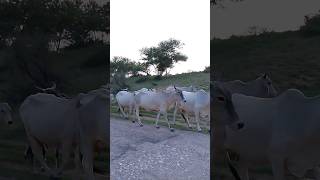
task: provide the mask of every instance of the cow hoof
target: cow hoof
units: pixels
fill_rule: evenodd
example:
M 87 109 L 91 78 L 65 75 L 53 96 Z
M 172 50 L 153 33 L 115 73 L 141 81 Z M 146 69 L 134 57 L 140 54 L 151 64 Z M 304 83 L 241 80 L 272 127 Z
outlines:
M 135 121 L 132 121 L 132 123 L 135 123 Z
M 198 129 L 198 132 L 202 132 L 202 130 L 200 129 Z
M 192 127 L 190 126 L 187 127 L 190 129 L 192 129 Z
M 157 126 L 155 127 L 158 129 L 161 127 Z
M 172 128 L 169 130 L 172 132 L 174 132 L 174 129 Z
M 128 120 L 130 118 L 126 117 L 124 118 Z
M 41 172 L 45 172 L 45 168 L 43 167 L 41 167 L 40 170 Z
M 140 124 L 140 127 L 143 127 L 143 124 Z

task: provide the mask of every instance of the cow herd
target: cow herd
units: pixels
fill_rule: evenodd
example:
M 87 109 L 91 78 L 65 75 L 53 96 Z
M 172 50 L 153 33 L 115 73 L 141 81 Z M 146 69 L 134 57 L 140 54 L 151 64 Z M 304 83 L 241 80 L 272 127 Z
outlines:
M 199 120 L 201 115 L 205 116 L 206 115 L 210 117 L 210 93 L 207 92 L 201 89 L 197 89 L 193 86 L 187 87 L 180 87 L 170 86 L 165 89 L 151 89 L 143 88 L 139 90 L 131 92 L 127 90 L 121 90 L 115 95 L 115 99 L 123 117 L 130 119 L 134 122 L 137 120 L 139 125 L 143 126 L 140 116 L 140 109 L 143 109 L 147 111 L 156 111 L 157 113 L 155 124 L 156 128 L 159 128 L 158 123 L 160 116 L 163 115 L 167 123 L 170 130 L 172 131 L 174 130 L 168 118 L 168 112 L 170 109 L 174 109 L 173 118 L 173 124 L 175 124 L 176 118 L 176 114 L 180 113 L 186 122 L 189 128 L 191 128 L 189 121 L 189 115 L 194 116 L 197 123 L 197 130 L 200 131 L 202 130 L 199 124 Z M 128 109 L 128 113 L 126 114 L 123 109 Z M 130 117 L 133 113 L 136 117 Z
M 306 176 L 308 170 L 313 171 L 314 178 L 318 180 L 320 179 L 320 116 L 320 96 L 314 97 L 307 97 L 300 91 L 296 89 L 289 89 L 279 94 L 275 89 L 268 75 L 265 74 L 255 80 L 245 83 L 240 81 L 220 82 L 217 81 L 213 83 L 214 93 L 212 97 L 213 107 L 216 110 L 218 118 L 211 122 L 216 126 L 213 130 L 213 136 L 219 136 L 223 138 L 219 143 L 217 138 L 211 138 L 211 141 L 214 145 L 214 151 L 218 153 L 218 149 L 223 149 L 231 166 L 231 170 L 236 179 L 249 180 L 249 176 L 248 169 L 259 167 L 271 166 L 273 175 L 275 180 L 285 180 L 288 173 L 298 178 L 302 178 Z M 238 158 L 230 160 L 230 154 L 236 155 Z
M 288 173 L 302 179 L 308 170 L 313 170 L 315 179 L 320 180 L 320 110 L 320 96 L 314 97 L 307 97 L 300 91 L 296 89 L 288 89 L 279 94 L 276 90 L 273 83 L 266 73 L 254 80 L 246 83 L 238 80 L 226 82 L 216 81 L 212 83 L 212 94 L 201 89 L 197 89 L 193 86 L 187 87 L 170 86 L 164 89 L 149 89 L 145 88 L 135 91 L 121 90 L 115 96 L 110 93 L 110 100 L 115 100 L 122 116 L 143 126 L 140 115 L 141 109 L 157 112 L 155 123 L 155 127 L 159 129 L 158 122 L 162 114 L 170 130 L 174 130 L 172 124 L 175 124 L 177 113 L 181 114 L 188 127 L 191 127 L 189 120 L 190 115 L 195 117 L 198 132 L 202 130 L 199 123 L 201 117 L 214 115 L 211 122 L 213 128 L 211 142 L 214 146 L 214 153 L 221 149 L 225 154 L 232 168 L 236 179 L 249 180 L 248 168 L 268 165 L 272 167 L 273 176 L 275 180 L 285 180 Z M 108 100 L 106 87 L 102 88 L 85 93 L 81 93 L 72 98 L 60 97 L 56 94 L 40 93 L 28 96 L 19 107 L 19 114 L 26 132 L 28 143 L 26 155 L 32 155 L 41 165 L 44 170 L 53 176 L 60 176 L 72 159 L 78 173 L 83 167 L 86 179 L 94 179 L 93 167 L 94 155 L 94 147 L 98 144 L 105 147 L 109 134 L 107 115 Z M 45 160 L 45 154 L 48 149 L 56 150 L 58 161 L 61 156 L 62 163 L 53 170 L 47 164 Z M 0 103 L 0 120 L 12 125 L 12 108 L 6 103 Z M 173 118 L 171 123 L 168 118 L 168 112 L 173 109 Z M 230 154 L 236 154 L 239 158 L 230 160 Z M 214 113 L 210 113 L 210 102 Z
M 72 98 L 59 97 L 55 94 L 48 93 L 45 88 L 43 93 L 39 93 L 28 96 L 21 104 L 19 110 L 19 114 L 26 132 L 28 144 L 25 156 L 30 157 L 33 161 L 37 160 L 45 172 L 52 177 L 60 177 L 70 161 L 72 159 L 76 167 L 76 174 L 80 175 L 82 170 L 84 171 L 85 179 L 94 180 L 93 166 L 94 156 L 94 148 L 99 144 L 100 150 L 105 149 L 108 145 L 106 144 L 109 137 L 107 112 L 108 92 L 104 87 L 99 89 L 90 91 L 86 93 L 81 93 Z M 11 116 L 12 112 L 10 107 L 7 103 L 0 103 L 0 118 L 10 124 L 13 122 Z M 62 160 L 61 166 L 57 165 L 55 169 L 49 167 L 45 159 L 45 154 L 50 150 L 56 151 L 56 161 Z M 34 170 L 36 170 L 35 164 L 33 164 Z

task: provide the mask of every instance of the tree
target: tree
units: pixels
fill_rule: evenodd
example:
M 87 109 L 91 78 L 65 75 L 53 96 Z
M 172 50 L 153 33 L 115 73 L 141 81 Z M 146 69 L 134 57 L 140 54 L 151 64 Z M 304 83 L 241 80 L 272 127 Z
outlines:
M 301 26 L 299 31 L 305 36 L 308 37 L 319 36 L 320 34 L 320 15 L 318 12 L 318 14 L 311 16 L 305 16 L 304 19 L 305 17 L 304 21 L 305 21 L 304 25 Z
M 156 47 L 144 48 L 140 50 L 142 56 L 142 60 L 146 62 L 144 63 L 148 66 L 152 65 L 157 71 L 158 76 L 162 76 L 164 72 L 166 72 L 169 68 L 173 68 L 174 63 L 176 63 L 180 61 L 186 61 L 188 57 L 177 50 L 181 49 L 184 44 L 180 42 L 182 41 L 176 40 L 171 38 L 171 39 L 165 41 L 161 41 Z

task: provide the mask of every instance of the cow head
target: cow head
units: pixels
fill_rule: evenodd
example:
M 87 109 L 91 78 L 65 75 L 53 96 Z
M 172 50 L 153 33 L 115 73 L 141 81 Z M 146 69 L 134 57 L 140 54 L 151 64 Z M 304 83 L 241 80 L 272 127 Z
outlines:
M 178 98 L 179 97 L 181 101 L 186 102 L 186 100 L 184 96 L 183 97 L 183 93 L 182 90 L 179 89 L 174 86 L 175 92 L 177 96 L 178 94 Z
M 277 92 L 273 85 L 272 81 L 267 73 L 265 73 L 261 75 L 258 79 L 261 84 L 263 90 L 266 91 L 267 95 L 268 98 L 277 96 Z
M 218 119 L 217 117 L 218 124 L 226 125 L 231 127 L 233 129 L 239 130 L 243 128 L 244 127 L 244 123 L 243 122 L 239 120 L 238 114 L 236 112 L 232 102 L 232 98 L 231 94 L 227 89 L 223 87 L 223 85 L 217 82 L 216 82 L 213 88 L 214 88 L 213 98 L 213 102 L 212 102 L 215 113 L 217 112 L 218 114 Z
M 2 120 L 6 122 L 7 124 L 11 125 L 13 123 L 11 114 L 12 110 L 8 103 L 0 103 L 0 120 Z

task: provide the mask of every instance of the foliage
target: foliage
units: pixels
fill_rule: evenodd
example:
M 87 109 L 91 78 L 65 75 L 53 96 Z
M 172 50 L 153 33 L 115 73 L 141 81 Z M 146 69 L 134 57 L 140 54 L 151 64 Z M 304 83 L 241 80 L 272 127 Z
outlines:
M 25 33 L 42 32 L 46 34 L 53 45 L 55 50 L 59 50 L 61 47 L 62 41 L 68 42 L 71 47 L 83 47 L 91 44 L 95 41 L 100 40 L 103 35 L 109 35 L 109 10 L 110 6 L 109 2 L 99 6 L 96 1 L 68 0 L 11 0 L 9 1 L 0 1 L 0 48 L 4 46 L 9 46 L 11 43 L 19 33 Z
M 115 56 L 110 63 L 110 69 L 111 79 L 112 77 L 111 83 L 113 86 L 112 90 L 113 89 L 115 91 L 125 88 L 129 87 L 128 86 L 125 82 L 126 80 L 126 76 L 132 76 L 134 77 L 139 76 L 140 72 L 143 72 L 144 68 L 143 64 L 138 62 L 135 62 L 125 57 L 123 57 Z
M 319 36 L 320 34 L 320 14 L 318 14 L 316 15 L 311 17 L 309 16 L 305 16 L 305 23 L 304 25 L 300 27 L 300 31 L 302 34 L 303 35 L 308 37 Z
M 205 73 L 210 73 L 210 66 L 209 66 L 205 67 L 206 68 L 202 71 Z
M 176 40 L 171 38 L 171 39 L 164 41 L 162 41 L 155 47 L 144 48 L 140 50 L 142 56 L 142 60 L 145 61 L 146 66 L 154 66 L 158 73 L 158 76 L 162 76 L 164 72 L 168 69 L 173 67 L 174 63 L 176 63 L 180 61 L 186 61 L 188 57 L 177 50 L 181 49 L 184 44 L 180 42 L 182 41 Z
M 245 81 L 252 80 L 264 72 L 266 72 L 270 74 L 273 81 L 280 92 L 289 88 L 296 88 L 301 90 L 308 95 L 315 95 L 320 93 L 320 74 L 318 70 L 320 67 L 319 61 L 320 57 L 319 51 L 320 45 L 320 36 L 315 36 L 312 38 L 308 38 L 301 36 L 301 32 L 297 31 L 290 31 L 286 32 L 270 32 L 254 36 L 234 36 L 228 39 L 215 39 L 211 41 L 211 58 L 213 58 L 214 73 L 222 80 L 232 80 L 239 79 Z

